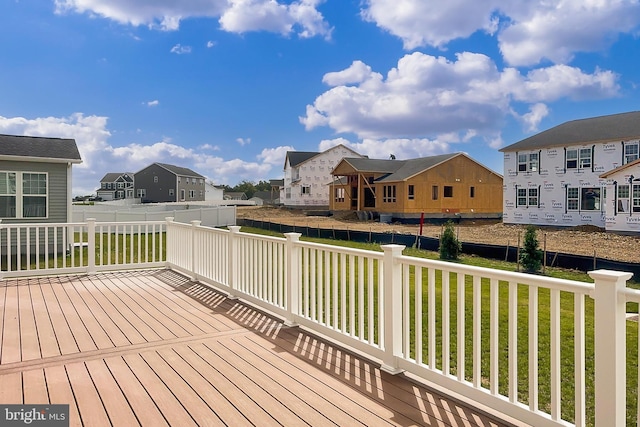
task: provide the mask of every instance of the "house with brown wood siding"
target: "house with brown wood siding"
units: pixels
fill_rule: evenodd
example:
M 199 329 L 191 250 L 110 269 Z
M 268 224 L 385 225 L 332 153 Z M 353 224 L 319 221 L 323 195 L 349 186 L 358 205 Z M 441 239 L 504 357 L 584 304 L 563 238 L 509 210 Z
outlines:
M 502 210 L 502 176 L 486 167 L 463 153 L 454 153 L 407 160 L 384 160 L 361 158 L 345 158 L 333 169 L 333 174 L 336 179 L 330 186 L 330 210 L 335 211 L 367 211 L 402 221 L 418 220 L 423 214 L 426 219 L 469 218 L 500 218 Z

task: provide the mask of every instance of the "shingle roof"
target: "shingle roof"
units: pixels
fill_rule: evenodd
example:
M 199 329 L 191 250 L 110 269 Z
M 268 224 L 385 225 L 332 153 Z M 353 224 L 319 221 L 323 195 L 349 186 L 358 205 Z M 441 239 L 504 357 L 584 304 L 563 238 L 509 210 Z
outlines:
M 375 180 L 378 182 L 391 182 L 404 180 L 433 167 L 458 155 L 462 155 L 462 153 L 453 153 L 406 160 L 386 160 L 359 158 L 346 158 L 342 160 L 349 164 L 358 172 L 370 172 L 387 174 Z
M 640 137 L 640 111 L 637 111 L 569 121 L 500 149 L 500 152 L 522 150 L 530 150 L 556 146 L 623 140 Z
M 292 151 L 288 151 L 285 156 L 288 157 L 290 166 L 294 167 L 321 153 L 318 152 L 314 152 Z
M 154 163 L 164 168 L 177 175 L 184 176 L 203 178 L 205 177 L 201 175 L 188 168 L 167 164 L 161 163 Z
M 270 180 L 269 181 L 271 186 L 274 187 L 283 187 L 284 185 L 284 179 L 272 179 Z
M 108 173 L 99 181 L 102 182 L 114 182 L 123 175 L 125 181 L 132 181 L 131 177 L 134 173 L 127 172 L 124 172 L 120 173 Z
M 58 161 L 77 163 L 82 162 L 75 140 L 70 139 L 8 135 L 0 134 L 0 156 L 4 156 L 48 159 L 53 162 Z

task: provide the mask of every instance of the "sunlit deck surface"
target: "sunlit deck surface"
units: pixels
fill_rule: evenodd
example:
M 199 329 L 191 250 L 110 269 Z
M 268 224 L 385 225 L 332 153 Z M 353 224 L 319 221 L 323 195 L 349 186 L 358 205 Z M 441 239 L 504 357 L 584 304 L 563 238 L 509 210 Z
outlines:
M 20 279 L 0 281 L 0 404 L 70 403 L 70 425 L 162 426 L 219 425 L 236 426 L 367 425 L 501 426 L 505 423 L 399 375 L 393 376 L 381 371 L 377 365 L 295 328 L 285 327 L 280 321 L 170 270 L 150 270 L 134 272 Z

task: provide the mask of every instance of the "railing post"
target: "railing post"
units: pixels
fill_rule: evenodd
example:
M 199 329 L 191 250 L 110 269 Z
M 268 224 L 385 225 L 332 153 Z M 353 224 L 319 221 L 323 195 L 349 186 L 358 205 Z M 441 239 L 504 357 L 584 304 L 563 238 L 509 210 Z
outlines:
M 165 248 L 166 255 L 165 264 L 167 268 L 171 262 L 175 260 L 174 257 L 174 252 L 175 250 L 173 246 L 176 243 L 172 241 L 175 240 L 171 227 L 174 221 L 174 217 L 165 217 L 166 224 L 165 239 L 165 244 L 166 250 Z M 117 225 L 116 228 L 117 231 Z
M 202 222 L 198 220 L 193 220 L 190 222 L 192 226 L 191 233 L 191 272 L 194 278 L 198 276 L 196 275 L 198 264 L 196 258 L 197 251 L 196 250 L 196 234 L 197 228 Z
M 229 226 L 228 228 L 230 232 L 228 238 L 228 277 L 229 295 L 229 299 L 237 299 L 237 275 L 239 262 L 238 255 L 237 234 L 240 232 L 241 226 Z
M 626 425 L 626 299 L 623 293 L 626 286 L 626 281 L 632 277 L 632 273 L 603 270 L 598 270 L 587 273 L 595 282 L 595 291 L 594 295 L 595 305 L 595 425 L 602 426 L 622 427 Z
M 285 283 L 285 289 L 287 317 L 284 323 L 287 326 L 296 326 L 295 318 L 299 313 L 300 265 L 300 248 L 298 244 L 301 233 L 284 233 L 287 240 L 285 248 L 286 253 L 285 258 L 286 262 Z
M 384 346 L 384 355 L 381 368 L 384 371 L 394 375 L 403 371 L 398 366 L 398 361 L 397 357 L 401 355 L 402 345 L 402 268 L 397 259 L 401 255 L 405 245 L 390 244 L 381 246 L 384 251 L 383 266 L 384 272 L 383 281 L 383 303 L 384 315 L 382 333 L 382 338 Z
M 87 274 L 95 274 L 96 272 L 95 246 L 96 242 L 95 236 L 96 228 L 95 226 L 96 220 L 95 218 L 88 218 L 86 222 L 87 222 L 87 234 L 88 232 L 87 241 L 88 247 L 87 258 L 88 256 L 87 265 Z M 80 247 L 80 251 L 82 251 L 82 239 L 81 237 Z

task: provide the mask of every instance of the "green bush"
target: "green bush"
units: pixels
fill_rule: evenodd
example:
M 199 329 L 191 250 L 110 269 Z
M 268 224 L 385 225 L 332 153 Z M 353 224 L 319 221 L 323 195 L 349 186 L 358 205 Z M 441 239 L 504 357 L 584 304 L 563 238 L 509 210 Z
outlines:
M 534 273 L 540 270 L 543 257 L 543 252 L 538 247 L 539 243 L 536 234 L 536 228 L 532 225 L 527 226 L 524 238 L 524 242 L 522 250 L 520 254 L 520 261 L 523 267 L 526 272 Z
M 455 234 L 454 225 L 450 220 L 445 225 L 440 244 L 439 252 L 441 260 L 457 260 L 459 255 L 461 251 L 461 245 L 457 238 Z

